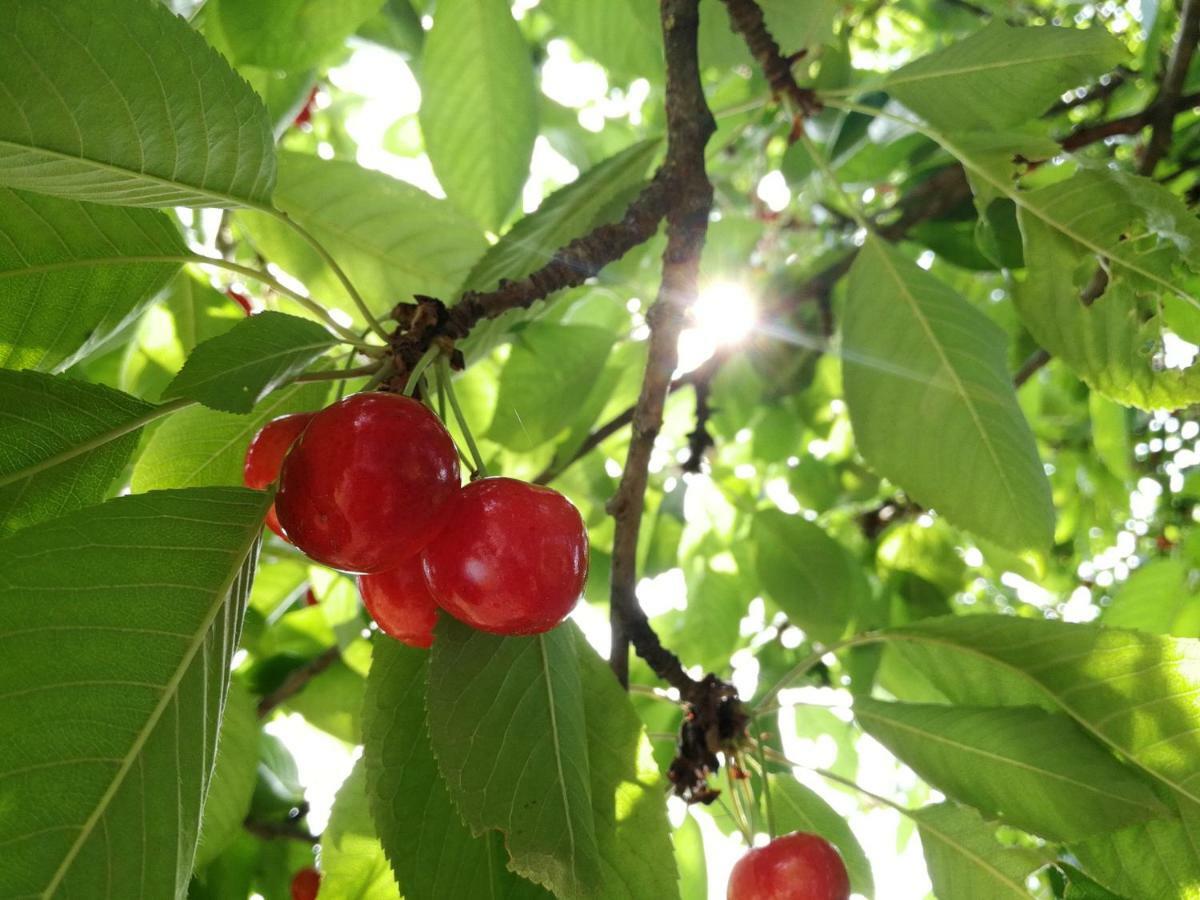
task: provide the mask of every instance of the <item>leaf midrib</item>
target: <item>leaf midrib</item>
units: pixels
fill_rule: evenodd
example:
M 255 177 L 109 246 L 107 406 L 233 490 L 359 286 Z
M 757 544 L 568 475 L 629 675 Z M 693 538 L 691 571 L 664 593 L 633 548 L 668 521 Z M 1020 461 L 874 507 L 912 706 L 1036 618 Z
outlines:
M 1024 900 L 1028 897 L 1023 884 L 1017 884 L 1005 873 L 994 866 L 987 860 L 977 854 L 970 848 L 965 845 L 954 840 L 953 836 L 932 825 L 919 815 L 914 817 L 919 829 L 926 829 L 948 846 L 956 849 L 963 856 L 969 859 L 985 872 L 992 876 L 1002 884 L 1017 891 L 1016 896 Z M 998 849 L 1004 850 L 1001 844 L 997 844 Z
M 890 88 L 938 78 L 951 77 L 1011 67 L 1018 68 L 1034 63 L 1050 60 L 1061 60 L 1093 56 L 1097 54 L 1096 49 L 1067 54 L 1055 53 L 1051 50 L 1042 55 L 1016 59 L 1010 59 L 989 63 L 957 68 L 943 69 L 910 75 L 904 78 L 888 78 L 883 84 Z M 904 70 L 898 70 L 895 74 L 900 75 Z
M 175 671 L 163 688 L 163 694 L 124 756 L 108 787 L 81 828 L 79 834 L 54 873 L 42 896 L 49 900 L 68 873 L 76 858 L 106 812 L 150 737 L 170 703 L 176 699 L 178 689 L 206 638 L 217 616 L 228 601 L 228 595 L 259 535 L 259 531 L 256 527 L 247 530 L 245 541 L 237 547 L 238 563 L 214 593 L 213 601 Z
M 550 669 L 545 636 L 540 634 L 536 639 L 547 696 L 552 738 L 551 742 L 554 749 L 556 769 L 570 848 L 571 870 L 573 880 L 579 882 L 575 869 L 575 863 L 577 852 L 576 841 L 572 819 L 572 809 L 567 792 L 565 770 L 562 758 L 557 718 L 556 701 Z

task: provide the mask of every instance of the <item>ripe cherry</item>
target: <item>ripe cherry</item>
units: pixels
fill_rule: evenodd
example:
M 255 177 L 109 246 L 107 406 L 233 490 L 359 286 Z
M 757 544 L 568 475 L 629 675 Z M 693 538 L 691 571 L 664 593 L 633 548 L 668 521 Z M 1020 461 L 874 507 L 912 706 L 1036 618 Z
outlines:
M 389 570 L 421 550 L 444 521 L 448 501 L 458 492 L 460 481 L 458 460 L 453 441 L 439 419 L 418 401 L 392 394 L 371 392 L 352 395 L 317 413 L 287 455 L 282 468 L 276 506 L 280 524 L 290 540 L 315 561 L 349 572 L 372 573 Z
M 733 868 L 728 885 L 727 900 L 849 900 L 850 884 L 845 866 L 837 850 L 826 840 L 814 834 L 796 832 L 775 839 L 766 846 L 752 850 L 740 859 Z
M 281 468 L 285 455 L 313 417 L 313 413 L 300 413 L 280 417 L 270 422 L 259 431 L 248 446 L 244 462 L 243 477 L 246 486 L 258 490 L 265 489 L 279 478 Z M 274 503 L 266 514 L 266 523 L 279 537 L 287 538 L 280 526 Z
M 240 291 L 230 288 L 225 291 L 226 296 L 237 304 L 247 316 L 253 315 L 253 307 L 252 302 L 248 296 Z
M 437 603 L 457 619 L 478 629 L 496 634 L 525 635 L 544 632 L 559 624 L 577 603 L 586 579 L 588 560 L 587 534 L 580 514 L 568 500 L 553 490 L 506 478 L 486 478 L 467 485 L 454 501 L 445 527 L 424 552 L 426 580 Z
M 360 576 L 358 582 L 364 604 L 368 612 L 384 633 L 410 646 L 428 649 L 432 644 L 437 615 L 437 606 L 425 582 L 421 557 L 414 556 L 397 567 L 380 573 Z
M 318 894 L 320 879 L 320 875 L 318 871 L 310 866 L 297 872 L 292 881 L 290 888 L 292 900 L 315 900 Z

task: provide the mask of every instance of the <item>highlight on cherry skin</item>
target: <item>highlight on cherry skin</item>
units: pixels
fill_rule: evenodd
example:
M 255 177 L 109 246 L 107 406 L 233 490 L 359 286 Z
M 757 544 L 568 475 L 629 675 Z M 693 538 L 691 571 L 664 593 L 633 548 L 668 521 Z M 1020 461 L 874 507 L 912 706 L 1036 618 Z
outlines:
M 384 633 L 412 647 L 429 648 L 433 642 L 433 631 L 437 618 L 437 606 L 426 584 L 421 557 L 417 556 L 406 560 L 397 567 L 380 573 L 358 576 L 358 587 L 366 610 Z
M 275 503 L 278 519 L 288 539 L 315 561 L 349 573 L 368 574 L 384 571 L 417 554 L 444 523 L 449 502 L 460 489 L 458 454 L 448 431 L 434 413 L 415 400 L 389 393 L 369 392 L 351 395 L 316 413 L 283 462 Z
M 545 632 L 559 624 L 575 606 L 583 591 L 588 565 L 588 540 L 581 514 L 567 499 L 554 490 L 503 477 L 491 477 L 469 483 L 454 500 L 444 527 L 423 554 L 426 582 L 437 603 L 452 616 L 477 629 L 500 635 L 527 635 Z
M 751 850 L 734 865 L 728 884 L 727 900 L 849 900 L 850 882 L 843 860 L 835 847 L 819 835 L 795 832 L 775 839 L 765 846 Z
M 243 470 L 243 481 L 247 487 L 257 490 L 266 489 L 278 479 L 284 458 L 295 441 L 313 417 L 314 413 L 297 413 L 276 418 L 260 429 L 247 448 Z M 273 503 L 265 518 L 267 526 L 281 538 L 288 539 L 280 526 Z

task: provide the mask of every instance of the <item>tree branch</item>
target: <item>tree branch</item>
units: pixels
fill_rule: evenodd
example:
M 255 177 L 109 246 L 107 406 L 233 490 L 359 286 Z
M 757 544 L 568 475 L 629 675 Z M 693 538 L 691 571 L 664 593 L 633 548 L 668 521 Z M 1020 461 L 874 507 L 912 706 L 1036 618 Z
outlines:
M 298 693 L 314 678 L 328 668 L 340 655 L 339 648 L 335 645 L 293 670 L 275 690 L 262 697 L 257 707 L 258 718 L 264 718 L 277 707 Z
M 699 0 L 661 0 L 661 13 L 667 74 L 666 99 L 668 146 L 661 174 L 674 187 L 669 198 L 667 237 L 661 286 L 656 300 L 646 316 L 650 329 L 648 359 L 640 395 L 632 416 L 633 432 L 619 488 L 608 505 L 615 522 L 611 591 L 612 644 L 610 662 L 621 684 L 628 684 L 628 647 L 630 641 L 659 676 L 678 689 L 685 700 L 699 699 L 700 685 L 685 672 L 677 657 L 665 648 L 654 633 L 635 596 L 637 547 L 651 452 L 662 422 L 663 410 L 678 356 L 677 343 L 685 315 L 696 293 L 700 257 L 706 235 L 713 191 L 706 172 L 704 150 L 716 127 L 701 85 L 697 49 Z
M 1200 34 L 1200 0 L 1184 0 L 1178 35 L 1157 96 L 1150 109 L 1152 133 L 1138 167 L 1139 174 L 1150 175 L 1168 151 L 1171 143 L 1177 102 L 1181 94 Z
M 795 104 L 796 108 L 806 115 L 812 115 L 820 111 L 821 105 L 814 92 L 810 89 L 799 87 L 792 73 L 792 64 L 807 48 L 797 48 L 801 52 L 795 57 L 784 57 L 777 42 L 767 28 L 763 13 L 756 0 L 723 0 L 727 8 L 733 30 L 743 38 L 750 52 L 761 68 L 775 96 L 788 98 Z

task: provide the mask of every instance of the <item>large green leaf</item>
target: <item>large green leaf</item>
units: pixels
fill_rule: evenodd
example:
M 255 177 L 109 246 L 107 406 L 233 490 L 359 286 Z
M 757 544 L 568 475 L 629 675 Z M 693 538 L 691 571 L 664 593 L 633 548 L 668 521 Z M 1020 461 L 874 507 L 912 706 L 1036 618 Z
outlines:
M 0 893 L 4 897 L 126 895 L 176 897 L 187 893 L 203 800 L 209 787 L 229 672 L 253 569 L 253 551 L 269 497 L 241 489 L 207 489 L 123 497 L 66 518 L 36 525 L 0 542 L 0 685 L 0 721 L 21 725 L 0 731 L 0 843 L 4 848 Z
M 0 31 L 0 184 L 31 191 L 125 206 L 269 206 L 274 174 L 274 143 L 266 111 L 256 94 L 190 26 L 160 3 L 141 0 L 8 0 Z
M 586 718 L 592 805 L 603 873 L 602 883 L 593 886 L 592 896 L 613 900 L 678 900 L 679 888 L 665 804 L 666 784 L 659 772 L 640 719 L 609 668 L 572 624 L 559 628 L 573 635 L 583 691 L 584 714 Z
M 236 680 L 230 684 L 223 715 L 211 783 L 204 804 L 195 862 L 195 868 L 200 868 L 223 853 L 243 830 L 243 824 L 248 814 L 257 777 L 259 728 L 254 699 Z
M 1019 194 L 1019 217 L 1028 275 L 1013 294 L 1017 309 L 1036 341 L 1096 390 L 1121 403 L 1145 409 L 1180 407 L 1200 400 L 1200 367 L 1166 369 L 1156 355 L 1161 351 L 1164 322 L 1160 307 L 1163 296 L 1173 297 L 1188 287 L 1182 276 L 1200 269 L 1195 260 L 1200 248 L 1200 224 L 1185 206 L 1167 191 L 1147 180 L 1098 170 L 1082 170 L 1068 180 Z M 1097 257 L 1103 257 L 1112 273 L 1105 291 L 1088 306 L 1082 299 L 1100 264 Z M 1188 302 L 1200 303 L 1190 288 Z
M 1200 637 L 1200 599 L 1188 585 L 1189 567 L 1180 559 L 1166 558 L 1153 560 L 1137 568 L 1116 591 L 1109 604 L 1101 610 L 1100 622 L 1111 627 L 1131 628 L 1156 634 L 1169 634 L 1181 637 Z
M 956 680 L 960 694 L 951 698 L 960 703 L 993 702 L 970 697 L 961 689 L 973 683 L 987 688 L 986 674 L 1023 682 L 1068 714 L 1096 739 L 1157 778 L 1187 802 L 1200 800 L 1200 709 L 1194 700 L 1200 693 L 1200 641 L 1165 638 L 1136 632 L 1054 621 L 990 615 L 975 615 L 929 619 L 885 632 L 885 639 L 917 642 L 937 651 L 922 658 L 928 673 L 948 664 L 952 671 L 967 665 L 977 672 L 977 678 Z
M 475 630 L 444 616 L 436 629 L 430 665 L 428 697 L 429 727 L 433 748 L 451 795 L 472 832 L 503 831 L 512 869 L 543 885 L 562 898 L 590 897 L 604 878 L 593 811 L 587 732 L 580 672 L 571 630 L 562 627 L 538 636 L 502 638 Z
M 386 639 L 376 645 L 364 706 L 364 759 L 371 806 L 379 837 L 409 900 L 438 900 L 450 897 L 486 897 L 509 900 L 545 900 L 550 896 L 540 887 L 507 871 L 502 835 L 491 831 L 479 837 L 473 837 L 453 803 L 431 748 L 424 704 L 429 654 Z
M 951 130 L 1000 129 L 1036 118 L 1068 88 L 1087 83 L 1126 58 L 1124 47 L 1103 28 L 1080 29 L 1049 27 L 1013 28 L 997 18 L 971 36 L 908 64 L 886 77 L 883 88 L 935 126 Z
M 41 373 L 0 370 L 0 535 L 101 501 L 137 446 L 137 430 L 154 408 L 149 404 L 110 388 Z M 83 446 L 91 448 L 55 465 L 58 455 Z M 26 474 L 19 474 L 38 466 L 46 466 Z
M 289 413 L 314 410 L 323 406 L 329 392 L 328 384 L 314 383 L 288 387 L 269 396 L 248 415 L 237 415 L 195 406 L 177 413 L 156 429 L 136 462 L 132 477 L 132 489 L 138 492 L 169 487 L 187 487 L 241 484 L 245 451 L 254 434 L 270 420 Z
M 534 322 L 520 329 L 514 337 L 510 354 L 500 374 L 498 395 L 492 421 L 486 433 L 488 438 L 516 452 L 527 452 L 553 440 L 566 430 L 579 406 L 580 398 L 586 395 L 603 370 L 614 342 L 613 333 L 595 326 Z
M 269 69 L 304 70 L 311 68 L 342 47 L 346 39 L 380 8 L 383 0 L 209 0 L 219 18 L 223 35 L 238 64 L 248 64 Z
M 427 151 L 437 177 L 450 198 L 490 230 L 498 230 L 510 212 L 527 177 L 537 128 L 537 97 L 531 52 L 505 0 L 439 0 L 433 27 L 426 36 L 422 56 L 420 121 Z
M 164 399 L 185 398 L 196 400 L 213 409 L 237 413 L 249 413 L 261 399 L 301 372 L 339 341 L 327 329 L 308 320 L 272 311 L 265 311 L 241 321 L 230 331 L 210 339 L 195 349 L 179 373 L 163 392 Z
M 1152 821 L 1126 829 L 1096 836 L 1084 842 L 1071 845 L 1070 849 L 1092 876 L 1111 889 L 1131 898 L 1167 897 L 1194 900 L 1200 897 L 1200 849 L 1197 845 L 1197 836 L 1200 832 L 1200 807 L 1186 803 L 1179 806 L 1179 818 Z
M 886 703 L 862 697 L 855 700 L 855 715 L 861 726 L 936 788 L 986 814 L 1056 841 L 1076 840 L 1101 831 L 1113 830 L 1167 814 L 1147 783 L 1092 740 L 1068 717 L 1029 707 L 971 707 Z
M 919 503 L 934 507 L 952 522 L 1012 549 L 1044 549 L 1051 543 L 1054 519 L 1049 487 L 1031 431 L 1019 407 L 1006 365 L 1006 337 L 1002 330 L 948 287 L 878 238 L 870 237 L 857 256 L 850 273 L 847 303 L 843 318 L 844 390 L 859 451 L 875 469 L 901 486 Z
M 820 641 L 830 642 L 842 637 L 858 606 L 870 596 L 861 565 L 836 541 L 818 526 L 800 516 L 769 509 L 758 512 L 754 518 L 752 535 L 758 579 L 769 596 L 788 616 L 790 621 Z
M 148 399 L 158 399 L 167 385 L 183 365 L 189 353 L 200 343 L 227 331 L 244 318 L 244 312 L 236 302 L 185 270 L 177 276 L 160 296 L 160 300 L 145 313 L 128 341 L 119 376 L 118 386 L 123 390 Z
M 375 828 L 370 811 L 365 766 L 360 759 L 338 791 L 326 831 L 322 834 L 321 875 L 320 900 L 400 900 L 400 893 Z M 407 895 L 407 900 L 416 900 L 411 891 Z
M 613 0 L 603 3 L 581 3 L 574 0 L 545 0 L 542 4 L 560 30 L 580 47 L 583 51 L 616 75 L 629 78 L 644 77 L 661 83 L 663 68 L 661 31 L 657 4 L 652 0 Z M 717 13 L 725 17 L 724 11 L 717 9 Z
M 487 245 L 479 228 L 448 202 L 434 198 L 413 186 L 346 161 L 327 161 L 295 152 L 280 156 L 279 184 L 275 196 L 276 204 L 306 228 L 334 255 L 373 310 L 381 314 L 418 293 L 445 297 L 451 294 Z M 265 214 L 251 213 L 242 217 L 258 249 L 304 282 L 322 301 L 349 304 L 342 287 L 323 260 L 284 223 Z
M 1026 878 L 1047 861 L 1047 857 L 1027 849 L 1001 845 L 995 838 L 995 828 L 987 824 L 973 811 L 947 803 L 923 808 L 910 814 L 917 823 L 928 869 L 935 895 L 940 898 L 970 898 L 974 900 L 1029 900 Z
M 844 818 L 816 793 L 789 776 L 771 775 L 770 780 L 771 801 L 773 805 L 777 834 L 799 831 L 821 835 L 836 846 L 843 858 L 850 876 L 852 890 L 866 897 L 874 896 L 875 889 L 870 863 L 857 839 Z
M 0 188 L 0 365 L 13 368 L 63 369 L 95 348 L 141 310 L 145 302 L 169 280 L 188 251 L 177 228 L 166 215 L 153 211 L 109 207 Z

